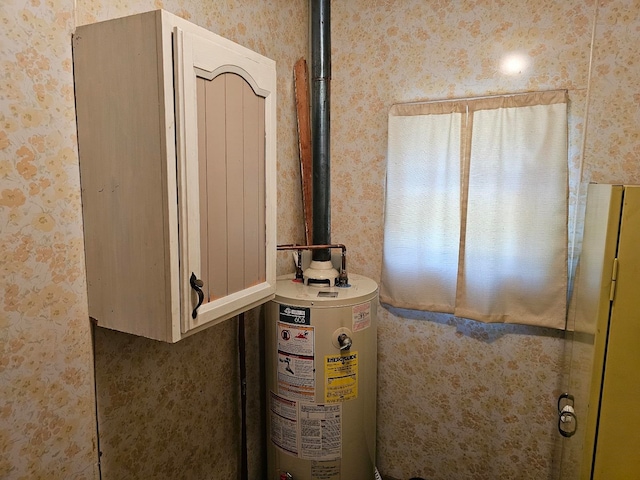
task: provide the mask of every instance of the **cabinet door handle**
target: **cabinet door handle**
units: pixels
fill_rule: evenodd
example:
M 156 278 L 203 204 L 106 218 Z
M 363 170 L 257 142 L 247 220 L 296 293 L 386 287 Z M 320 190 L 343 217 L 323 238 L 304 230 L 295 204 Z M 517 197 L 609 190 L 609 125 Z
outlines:
M 192 271 L 190 278 L 190 284 L 193 290 L 195 290 L 198 296 L 198 302 L 192 312 L 192 317 L 194 320 L 197 316 L 197 310 L 202 304 L 204 300 L 204 294 L 202 290 L 203 285 L 203 281 L 197 278 Z

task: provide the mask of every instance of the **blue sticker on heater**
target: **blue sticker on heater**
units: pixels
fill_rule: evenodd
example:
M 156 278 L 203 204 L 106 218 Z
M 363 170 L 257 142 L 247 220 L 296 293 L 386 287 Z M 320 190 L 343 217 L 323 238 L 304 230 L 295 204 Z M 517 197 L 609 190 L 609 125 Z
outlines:
M 310 325 L 310 307 L 298 307 L 294 306 L 280 305 L 279 308 L 280 309 L 279 320 L 282 322 L 299 325 Z

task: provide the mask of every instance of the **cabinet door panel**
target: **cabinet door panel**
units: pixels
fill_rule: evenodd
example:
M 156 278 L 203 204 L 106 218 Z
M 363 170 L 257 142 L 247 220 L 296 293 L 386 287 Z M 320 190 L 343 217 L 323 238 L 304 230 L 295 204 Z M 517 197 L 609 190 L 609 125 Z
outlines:
M 201 268 L 206 302 L 211 301 L 265 281 L 265 229 L 264 122 L 264 99 L 256 95 L 248 84 L 238 75 L 229 73 L 220 75 L 211 81 L 197 78 L 199 147 L 200 244 Z
M 264 99 L 253 92 L 249 85 L 245 83 L 243 87 L 243 116 L 245 137 L 244 142 L 244 200 L 244 258 L 244 286 L 250 286 L 265 281 L 265 244 L 264 211 L 265 207 L 264 168 Z
M 210 81 L 198 77 L 198 83 L 204 86 L 202 93 L 205 97 L 198 96 L 199 104 L 203 105 L 204 112 L 202 116 L 206 118 L 206 123 L 199 127 L 200 138 L 205 137 L 207 147 L 206 156 L 199 156 L 199 162 L 206 166 L 207 173 L 205 179 L 201 179 L 206 188 L 206 192 L 200 192 L 201 202 L 204 198 L 208 207 L 208 213 L 200 215 L 209 226 L 208 232 L 201 232 L 201 254 L 205 264 L 208 280 L 205 284 L 208 289 L 208 301 L 226 296 L 228 292 L 226 272 L 228 268 L 227 259 L 227 210 L 226 206 L 227 196 L 226 134 L 225 107 L 226 102 L 225 93 L 226 76 L 222 75 Z
M 178 141 L 184 142 L 185 164 L 179 185 L 178 200 L 184 204 L 179 210 L 183 216 L 180 223 L 186 227 L 182 237 L 184 247 L 181 252 L 181 278 L 185 289 L 189 288 L 188 279 L 192 272 L 203 282 L 204 301 L 194 319 L 192 313 L 199 298 L 192 292 L 183 310 L 183 334 L 215 318 L 221 321 L 237 312 L 244 305 L 257 305 L 272 296 L 275 290 L 275 275 L 269 273 L 276 265 L 267 250 L 270 243 L 275 252 L 274 238 L 275 215 L 271 216 L 267 196 L 275 194 L 274 184 L 269 180 L 271 173 L 265 164 L 269 152 L 275 153 L 268 139 L 269 118 L 275 113 L 274 78 L 268 83 L 255 62 L 230 66 L 223 55 L 219 58 L 207 53 L 208 41 L 188 33 L 176 32 L 180 39 L 176 44 L 177 78 L 182 80 L 184 98 L 196 98 L 195 109 L 184 108 Z
M 243 207 L 244 185 L 244 124 L 243 120 L 244 112 L 242 107 L 243 87 L 244 80 L 235 74 L 225 74 L 227 81 L 226 89 L 227 107 L 226 113 L 227 129 L 227 182 L 228 186 L 227 199 L 227 223 L 229 242 L 227 251 L 228 259 L 228 283 L 229 293 L 240 291 L 244 286 L 244 264 L 243 260 L 244 248 L 244 211 Z
M 198 169 L 200 200 L 199 204 L 200 212 L 200 245 L 206 244 L 208 233 L 208 229 L 207 220 L 209 216 L 209 211 L 208 196 L 201 193 L 207 191 L 207 183 L 209 174 L 206 161 L 199 161 L 199 171 Z M 203 255 L 200 262 L 201 268 L 201 279 L 203 283 L 204 301 L 210 301 L 210 289 L 208 256 Z M 198 134 L 198 159 L 206 158 L 207 152 L 207 135 Z M 198 130 L 200 133 L 206 124 L 206 117 L 205 119 L 206 108 L 202 108 L 198 104 L 197 114 Z M 198 80 L 196 84 L 198 99 L 205 98 L 205 91 L 206 85 L 203 80 Z

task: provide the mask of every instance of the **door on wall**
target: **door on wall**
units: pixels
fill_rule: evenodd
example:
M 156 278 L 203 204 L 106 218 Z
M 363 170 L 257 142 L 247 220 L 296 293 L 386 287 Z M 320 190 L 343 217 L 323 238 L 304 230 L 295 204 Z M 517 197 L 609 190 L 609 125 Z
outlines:
M 602 185 L 589 185 L 584 231 L 584 236 L 570 311 L 569 323 L 570 349 L 568 392 L 570 396 L 559 401 L 559 429 L 569 436 L 564 439 L 560 478 L 606 480 L 640 478 L 640 411 L 637 407 L 640 390 L 637 374 L 640 364 L 640 259 L 640 186 Z M 567 404 L 574 409 L 567 414 Z
M 256 94 L 247 81 L 237 73 L 223 73 L 211 79 L 198 76 L 196 80 L 197 89 L 198 121 L 199 237 L 196 242 L 200 261 L 199 270 L 203 284 L 204 299 L 202 309 L 206 310 L 208 303 L 221 299 L 227 299 L 253 287 L 266 284 L 265 189 L 265 151 L 264 98 Z
M 214 312 L 233 312 L 248 301 L 252 306 L 262 303 L 265 296 L 275 290 L 275 249 L 271 243 L 275 221 L 271 210 L 275 188 L 270 182 L 266 157 L 272 145 L 267 143 L 267 132 L 275 128 L 271 120 L 274 113 L 274 77 L 254 60 L 213 47 L 207 38 L 175 27 L 173 33 L 176 88 L 177 146 L 178 156 L 183 155 L 188 161 L 178 163 L 178 197 L 183 221 L 181 238 L 184 254 L 181 260 L 181 286 L 192 302 L 183 304 L 183 333 L 197 328 Z M 200 288 L 198 299 L 191 291 L 193 277 Z

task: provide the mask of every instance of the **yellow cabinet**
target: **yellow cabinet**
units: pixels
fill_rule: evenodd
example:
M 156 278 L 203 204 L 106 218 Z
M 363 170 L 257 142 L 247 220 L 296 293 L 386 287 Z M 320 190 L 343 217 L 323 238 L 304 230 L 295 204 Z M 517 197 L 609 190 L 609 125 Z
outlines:
M 276 69 L 273 61 L 165 11 L 155 11 L 78 27 L 73 38 L 74 68 L 89 307 L 89 314 L 100 326 L 172 343 L 273 298 L 275 290 L 276 220 Z
M 640 412 L 637 407 L 640 396 L 640 384 L 637 373 L 640 368 L 640 298 L 638 291 L 640 280 L 640 186 L 604 185 L 589 185 L 582 252 L 574 290 L 575 304 L 571 351 L 570 392 L 575 395 L 575 410 L 577 421 L 576 435 L 565 440 L 563 456 L 563 479 L 575 478 L 597 480 L 623 480 L 640 478 L 640 435 Z

